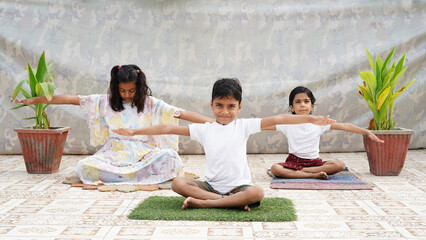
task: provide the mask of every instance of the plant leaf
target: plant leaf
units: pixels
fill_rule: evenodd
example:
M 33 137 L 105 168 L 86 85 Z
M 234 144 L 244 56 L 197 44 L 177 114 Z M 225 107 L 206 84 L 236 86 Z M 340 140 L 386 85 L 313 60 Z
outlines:
M 38 83 L 44 82 L 44 79 L 47 71 L 47 67 L 45 59 L 45 53 L 44 50 L 40 57 L 38 64 L 36 76 Z
M 381 122 L 382 120 L 385 124 L 384 128 L 382 129 L 388 129 L 388 127 L 390 127 L 385 125 L 388 124 L 388 120 L 387 120 L 389 113 L 389 109 L 390 105 L 389 103 L 390 99 L 390 95 L 388 95 L 385 99 L 385 100 L 381 108 L 381 110 L 383 110 L 381 114 L 379 114 L 380 116 Z
M 36 110 L 34 106 L 33 105 L 21 104 L 21 105 L 11 108 L 11 110 L 13 110 L 21 108 L 25 106 L 27 106 L 31 108 L 35 111 Z
M 363 94 L 364 95 L 361 95 L 366 101 L 371 100 L 369 101 L 373 101 L 369 91 L 364 86 L 360 85 L 357 86 L 361 89 L 361 90 Z
M 31 91 L 31 95 L 32 97 L 36 97 L 37 96 L 36 91 L 36 87 L 37 81 L 33 71 L 32 68 L 28 62 L 28 76 L 29 74 L 28 80 L 29 78 L 29 83 Z
M 47 100 L 50 101 L 52 100 L 53 95 L 55 88 L 54 84 L 51 82 L 41 82 L 43 83 L 38 83 L 36 86 L 36 91 L 38 96 L 46 96 Z
M 376 123 L 379 121 L 379 114 L 376 107 L 374 103 L 370 101 L 367 101 L 368 105 L 371 110 L 372 111 L 375 124 L 376 127 L 374 128 L 377 129 Z
M 384 79 L 383 84 L 382 82 L 382 87 L 381 91 L 383 91 L 383 89 L 389 86 L 390 86 L 390 79 L 393 77 L 394 73 L 394 68 L 390 68 L 385 78 Z
M 48 129 L 50 128 L 50 122 L 47 115 L 45 111 L 44 110 L 42 114 L 43 118 L 42 117 L 43 121 L 43 128 Z
M 374 99 L 375 97 L 376 82 L 376 78 L 374 76 L 371 72 L 360 72 L 360 76 L 366 83 L 370 92 L 371 97 Z
M 14 90 L 12 97 L 11 103 L 12 102 L 13 102 L 19 93 L 22 90 L 22 86 L 24 82 L 25 84 L 25 80 L 21 80 L 18 84 Z
M 393 88 L 391 89 L 395 89 L 396 84 L 397 84 L 405 72 L 408 67 L 406 67 L 400 71 L 396 77 L 393 77 L 395 78 L 391 81 L 390 86 Z
M 29 118 L 24 118 L 24 120 L 29 120 L 36 119 L 36 117 L 27 117 Z
M 392 95 L 391 100 L 391 102 L 395 101 L 396 99 L 397 98 L 409 87 L 413 84 L 416 79 L 415 77 L 414 79 L 402 86 L 401 89 L 399 89 L 396 93 Z
M 376 130 L 383 130 L 387 127 L 383 125 L 385 125 L 387 121 L 386 120 L 386 116 L 388 112 L 388 109 L 384 107 L 385 108 L 382 108 L 379 112 L 379 116 L 380 124 L 379 129 Z M 388 99 L 385 100 L 389 101 Z
M 395 68 L 395 74 L 397 74 L 402 70 L 406 54 L 406 52 L 401 58 L 398 63 L 396 67 Z
M 383 103 L 384 103 L 388 96 L 389 95 L 390 87 L 387 88 L 379 95 L 377 103 L 377 109 L 379 112 L 381 108 Z
M 379 53 L 377 53 L 376 58 L 376 71 L 377 69 L 376 73 L 376 75 L 378 71 L 379 73 L 381 68 L 382 69 L 383 64 L 383 60 L 380 58 Z
M 21 92 L 27 99 L 33 97 L 31 95 L 22 88 L 21 91 Z
M 50 92 L 53 97 L 54 93 L 54 92 L 56 88 L 53 82 L 47 82 L 47 83 L 49 90 L 49 94 Z
M 47 107 L 51 105 L 49 104 L 44 104 L 43 109 L 42 107 L 43 111 L 46 111 Z
M 390 63 L 391 63 L 395 48 L 395 45 L 392 50 L 388 55 L 384 63 L 382 68 L 381 73 L 382 76 L 386 76 L 389 68 Z
M 48 65 L 47 63 L 47 68 L 46 77 L 45 81 L 48 82 L 53 82 L 52 79 L 53 78 L 54 80 L 55 76 L 52 72 L 53 66 L 52 62 L 51 64 L 50 62 Z
M 9 110 L 14 110 L 19 109 L 23 107 L 30 106 L 30 105 L 25 104 L 21 104 L 19 105 L 14 107 Z
M 370 54 L 370 53 L 366 47 L 366 50 L 368 58 L 369 63 L 372 70 L 375 76 L 375 64 Z
M 377 88 L 381 88 L 382 83 L 381 78 L 381 71 L 379 70 L 380 71 L 376 71 L 376 77 L 375 75 L 376 81 L 376 86 Z M 381 68 L 376 60 L 376 69 L 381 69 Z M 374 88 L 374 91 L 377 92 L 376 88 Z
M 41 129 L 42 127 L 42 105 L 44 104 L 38 103 L 36 104 L 35 104 L 36 120 L 36 127 L 37 129 Z

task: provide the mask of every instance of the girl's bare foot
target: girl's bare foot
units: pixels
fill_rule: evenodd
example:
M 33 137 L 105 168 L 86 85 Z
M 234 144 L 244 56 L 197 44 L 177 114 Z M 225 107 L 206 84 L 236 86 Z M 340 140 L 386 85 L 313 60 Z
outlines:
M 314 173 L 313 176 L 313 178 L 318 179 L 328 180 L 328 176 L 326 172 L 317 172 L 319 173 Z

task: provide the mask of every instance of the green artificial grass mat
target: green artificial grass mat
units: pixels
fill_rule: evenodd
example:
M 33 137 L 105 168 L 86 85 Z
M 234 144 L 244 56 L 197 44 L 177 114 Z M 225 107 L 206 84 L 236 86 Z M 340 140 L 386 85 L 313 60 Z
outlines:
M 293 204 L 289 199 L 283 198 L 264 198 L 259 207 L 252 207 L 250 212 L 239 209 L 229 208 L 202 208 L 204 209 L 191 208 L 182 211 L 181 207 L 185 199 L 184 197 L 175 197 L 151 196 L 146 199 L 129 214 L 128 218 L 136 220 L 178 220 L 201 221 L 223 221 L 264 222 L 273 222 L 294 221 L 297 219 L 293 205 Z

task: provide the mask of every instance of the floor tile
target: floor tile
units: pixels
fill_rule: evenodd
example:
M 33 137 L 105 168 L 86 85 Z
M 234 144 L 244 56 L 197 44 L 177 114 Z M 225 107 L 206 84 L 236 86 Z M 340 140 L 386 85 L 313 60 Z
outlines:
M 362 180 L 373 186 L 373 190 L 355 190 L 351 191 L 335 190 L 278 190 L 269 188 L 271 178 L 265 172 L 273 164 L 284 160 L 288 154 L 249 154 L 248 159 L 254 183 L 264 188 L 266 197 L 284 197 L 293 201 L 298 217 L 298 221 L 288 222 L 241 222 L 189 221 L 164 221 L 130 220 L 126 217 L 136 206 L 149 196 L 179 196 L 171 190 L 163 190 L 151 192 L 140 191 L 131 193 L 87 191 L 61 183 L 65 178 L 72 175 L 78 160 L 83 159 L 86 155 L 65 155 L 62 160 L 60 171 L 54 174 L 27 174 L 21 155 L 0 155 L 0 233 L 0 239 L 35 239 L 39 240 L 66 239 L 154 239 L 158 240 L 163 239 L 254 239 L 258 240 L 289 239 L 426 239 L 426 187 L 426 150 L 408 150 L 405 167 L 399 176 L 388 177 L 372 175 L 369 171 L 365 152 L 347 153 L 324 153 L 323 158 L 345 161 L 349 169 Z M 199 175 L 200 179 L 204 179 L 205 155 L 183 155 L 186 171 Z
M 186 228 L 178 227 L 156 227 L 154 232 L 153 235 L 155 237 L 166 237 L 175 239 L 182 238 L 205 238 L 207 237 L 208 229 L 207 227 L 184 227 Z

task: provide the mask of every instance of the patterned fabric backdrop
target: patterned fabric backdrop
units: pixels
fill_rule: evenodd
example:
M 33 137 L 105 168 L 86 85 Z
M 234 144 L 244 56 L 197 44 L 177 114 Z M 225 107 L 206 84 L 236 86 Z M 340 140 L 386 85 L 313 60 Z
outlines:
M 405 0 L 399 1 L 318 1 L 280 0 L 224 1 L 209 0 L 193 1 L 117 1 L 111 0 L 89 1 L 24 1 L 0 0 L 0 7 L 0 128 L 0 154 L 9 154 L 22 152 L 14 128 L 33 123 L 22 119 L 33 115 L 30 109 L 9 110 L 15 105 L 10 103 L 13 90 L 19 81 L 26 78 L 27 61 L 34 65 L 43 50 L 54 65 L 56 94 L 87 95 L 97 93 L 105 93 L 108 86 L 110 69 L 115 65 L 134 63 L 141 67 L 146 75 L 154 96 L 179 107 L 213 117 L 210 107 L 211 88 L 215 80 L 222 77 L 238 77 L 243 85 L 243 105 L 239 117 L 263 117 L 288 112 L 288 95 L 295 86 L 304 85 L 311 89 L 318 100 L 313 114 L 329 115 L 340 122 L 347 122 L 366 127 L 372 115 L 365 102 L 356 92 L 356 85 L 362 83 L 358 72 L 370 70 L 365 48 L 384 57 L 396 45 L 395 58 L 400 58 L 406 51 L 407 55 L 405 66 L 409 67 L 400 83 L 405 83 L 416 77 L 417 81 L 395 102 L 395 125 L 415 130 L 410 148 L 425 148 L 426 56 L 426 1 Z M 48 111 L 54 126 L 71 126 L 64 153 L 83 154 L 93 153 L 96 149 L 89 145 L 89 130 L 78 106 L 50 106 Z M 321 152 L 360 151 L 364 150 L 361 135 L 329 130 L 321 139 Z M 280 132 L 264 132 L 251 136 L 248 145 L 249 153 L 287 153 L 287 141 Z M 180 137 L 180 153 L 203 153 L 200 145 L 186 137 Z M 189 124 L 184 121 L 179 121 L 181 125 Z

